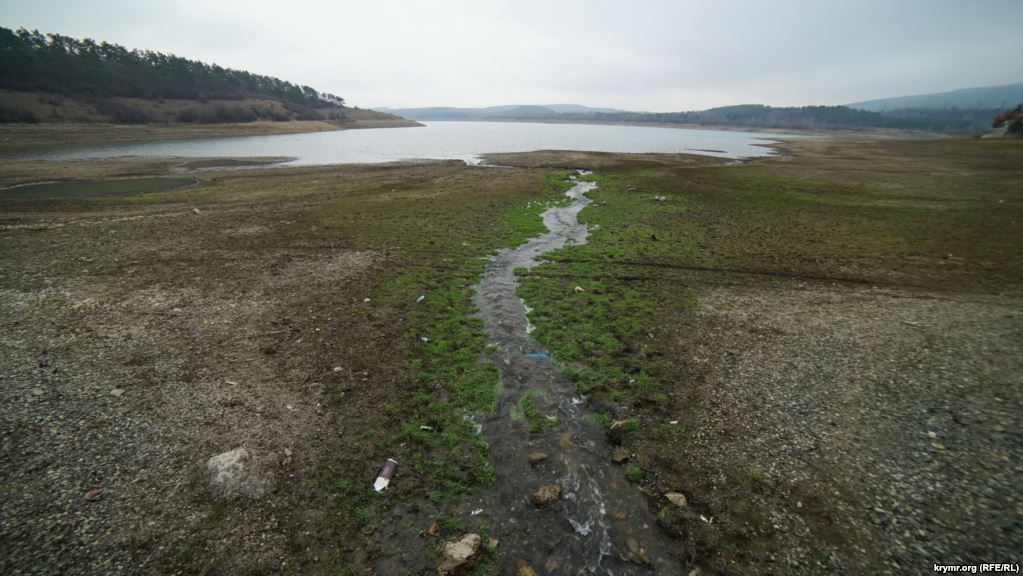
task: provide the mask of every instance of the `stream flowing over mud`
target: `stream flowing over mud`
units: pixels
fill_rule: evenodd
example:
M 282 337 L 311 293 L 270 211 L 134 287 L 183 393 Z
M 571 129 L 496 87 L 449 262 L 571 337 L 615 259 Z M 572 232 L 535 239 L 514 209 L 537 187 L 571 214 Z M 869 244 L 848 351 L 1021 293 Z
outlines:
M 656 527 L 656 519 L 639 490 L 625 479 L 622 467 L 612 463 L 612 450 L 601 427 L 585 415 L 593 413 L 575 393 L 575 385 L 561 373 L 543 349 L 530 338 L 525 304 L 515 295 L 518 283 L 513 270 L 538 265 L 537 257 L 572 243 L 585 243 L 589 230 L 576 219 L 579 212 L 592 201 L 584 195 L 597 184 L 580 180 L 566 193 L 573 201 L 569 206 L 551 208 L 541 215 L 549 232 L 512 249 L 502 250 L 492 258 L 476 291 L 477 303 L 492 344 L 498 348 L 495 358 L 500 369 L 502 386 L 497 411 L 482 423 L 497 479 L 484 498 L 486 510 L 491 517 L 491 535 L 500 541 L 501 573 L 514 573 L 516 564 L 525 561 L 541 574 L 684 574 L 680 545 L 672 541 Z M 521 402 L 527 396 L 549 426 L 541 433 L 530 432 L 529 421 L 519 417 Z M 537 493 L 551 502 L 538 504 Z

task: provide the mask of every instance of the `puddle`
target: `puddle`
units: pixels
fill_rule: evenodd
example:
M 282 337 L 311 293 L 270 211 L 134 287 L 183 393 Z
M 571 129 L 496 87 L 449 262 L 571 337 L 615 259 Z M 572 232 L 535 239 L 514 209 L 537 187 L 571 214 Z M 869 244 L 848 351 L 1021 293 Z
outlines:
M 66 198 L 80 198 L 104 196 L 119 196 L 141 194 L 163 191 L 196 184 L 198 180 L 191 178 L 136 178 L 65 182 L 55 182 L 21 185 L 0 190 L 0 200 L 36 200 Z
M 489 519 L 490 535 L 500 541 L 501 573 L 515 573 L 516 562 L 527 561 L 541 574 L 684 574 L 680 545 L 656 528 L 656 519 L 639 490 L 625 479 L 623 468 L 612 463 L 612 450 L 601 428 L 584 417 L 591 412 L 576 395 L 573 383 L 561 374 L 544 349 L 530 338 L 525 306 L 515 293 L 518 285 L 514 269 L 534 267 L 541 255 L 571 243 L 584 244 L 589 230 L 577 220 L 578 213 L 591 201 L 584 194 L 597 187 L 595 183 L 578 181 L 566 194 L 574 200 L 570 206 L 551 208 L 542 215 L 548 233 L 530 240 L 516 248 L 503 250 L 492 258 L 477 289 L 477 303 L 492 344 L 497 345 L 496 361 L 501 372 L 502 388 L 497 412 L 480 423 L 490 446 L 490 456 L 497 478 L 480 502 Z M 531 433 L 529 423 L 521 420 L 523 398 L 543 415 L 544 434 Z M 560 486 L 560 499 L 541 507 L 530 499 L 542 486 Z M 547 456 L 534 466 L 530 462 L 530 453 L 542 452 Z

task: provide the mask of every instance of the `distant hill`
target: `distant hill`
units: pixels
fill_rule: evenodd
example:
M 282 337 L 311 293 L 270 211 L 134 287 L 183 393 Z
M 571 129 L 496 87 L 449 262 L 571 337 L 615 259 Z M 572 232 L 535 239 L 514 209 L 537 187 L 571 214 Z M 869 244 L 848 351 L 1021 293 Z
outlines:
M 130 50 L 120 45 L 20 29 L 16 31 L 0 27 L 0 123 L 21 122 L 108 122 L 124 124 L 169 123 L 240 123 L 258 121 L 322 120 L 340 123 L 402 121 L 386 114 L 347 108 L 342 97 L 272 77 L 222 67 L 159 52 Z
M 957 109 L 900 109 L 892 111 L 878 112 L 843 106 L 774 107 L 757 104 L 727 106 L 698 111 L 669 112 L 661 113 L 624 111 L 606 108 L 594 108 L 570 104 L 555 105 L 514 105 L 473 108 L 440 107 L 428 108 L 377 108 L 412 120 L 429 121 L 535 121 L 577 123 L 610 123 L 684 125 L 715 127 L 740 127 L 762 129 L 835 130 L 869 130 L 874 129 L 913 130 L 959 134 L 978 133 L 989 128 L 994 117 L 1004 110 L 986 109 L 965 111 Z
M 557 117 L 562 114 L 574 114 L 617 113 L 622 111 L 611 108 L 594 108 L 576 104 L 552 104 L 548 105 L 508 105 L 474 108 L 440 107 L 412 108 L 394 108 L 378 107 L 373 109 L 379 111 L 397 115 L 412 120 L 441 120 L 464 121 L 548 119 Z
M 1008 85 L 968 88 L 946 92 L 886 98 L 853 103 L 846 106 L 867 111 L 881 112 L 902 109 L 935 109 L 956 108 L 962 110 L 984 109 L 989 110 L 1003 110 L 1011 108 L 1023 101 L 1023 82 Z

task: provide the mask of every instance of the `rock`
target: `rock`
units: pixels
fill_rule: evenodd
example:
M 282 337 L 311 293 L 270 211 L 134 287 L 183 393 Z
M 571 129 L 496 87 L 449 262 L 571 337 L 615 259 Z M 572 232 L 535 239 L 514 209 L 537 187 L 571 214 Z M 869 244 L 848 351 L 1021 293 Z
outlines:
M 226 495 L 240 495 L 252 498 L 260 498 L 277 488 L 273 470 L 276 459 L 275 455 L 255 453 L 243 447 L 232 450 L 212 457 L 206 462 L 210 476 L 209 481 L 214 490 Z
M 667 499 L 678 507 L 682 508 L 687 506 L 687 499 L 683 494 L 675 492 L 669 492 L 664 495 Z
M 561 489 L 559 485 L 555 484 L 541 486 L 532 496 L 532 500 L 538 507 L 542 507 L 552 502 L 559 500 L 561 495 Z
M 435 520 L 426 531 L 426 535 L 433 537 L 439 536 L 441 529 L 439 523 Z
M 608 428 L 607 435 L 609 440 L 614 446 L 619 446 L 623 443 L 628 427 L 629 421 L 621 420 L 614 420 Z
M 110 391 L 111 396 L 120 397 L 124 394 L 125 390 L 119 388 L 115 388 Z
M 438 576 L 452 576 L 465 573 L 473 567 L 480 559 L 480 551 L 482 540 L 480 534 L 470 533 L 455 541 L 445 542 L 442 547 L 444 560 L 437 570 Z
M 626 542 L 632 558 L 632 561 L 637 564 L 650 564 L 649 556 L 645 548 L 641 547 L 637 540 L 633 537 L 629 537 Z
M 41 396 L 44 394 L 44 390 L 41 388 L 32 388 L 32 394 L 36 396 Z
M 99 500 L 102 496 L 103 490 L 98 488 L 89 491 L 84 496 L 86 500 L 90 501 L 94 501 Z
M 616 447 L 613 452 L 612 458 L 613 462 L 618 463 L 623 463 L 630 457 L 627 451 L 620 447 Z
M 192 212 L 197 215 L 201 214 L 201 212 L 198 208 L 194 208 L 193 207 Z
M 529 464 L 534 467 L 542 462 L 547 459 L 548 455 L 546 453 L 538 451 L 534 451 L 529 454 L 528 457 Z
M 946 450 L 946 447 L 942 444 L 938 442 L 932 442 L 931 445 L 932 449 L 935 451 L 941 452 Z
M 523 560 L 518 560 L 516 563 L 516 571 L 515 576 L 538 576 L 538 574 L 527 561 Z

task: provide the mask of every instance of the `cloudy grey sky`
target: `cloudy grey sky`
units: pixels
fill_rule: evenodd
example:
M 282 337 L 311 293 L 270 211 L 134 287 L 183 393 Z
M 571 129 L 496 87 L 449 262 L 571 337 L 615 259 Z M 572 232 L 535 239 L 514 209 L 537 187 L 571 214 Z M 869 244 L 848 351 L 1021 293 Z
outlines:
M 289 1 L 241 0 L 0 0 L 0 26 L 24 27 L 160 51 L 278 77 L 341 95 L 357 106 L 473 106 L 569 102 L 634 110 L 673 111 L 752 102 L 776 105 L 837 104 L 867 99 L 1023 81 L 1022 0 L 432 0 Z

